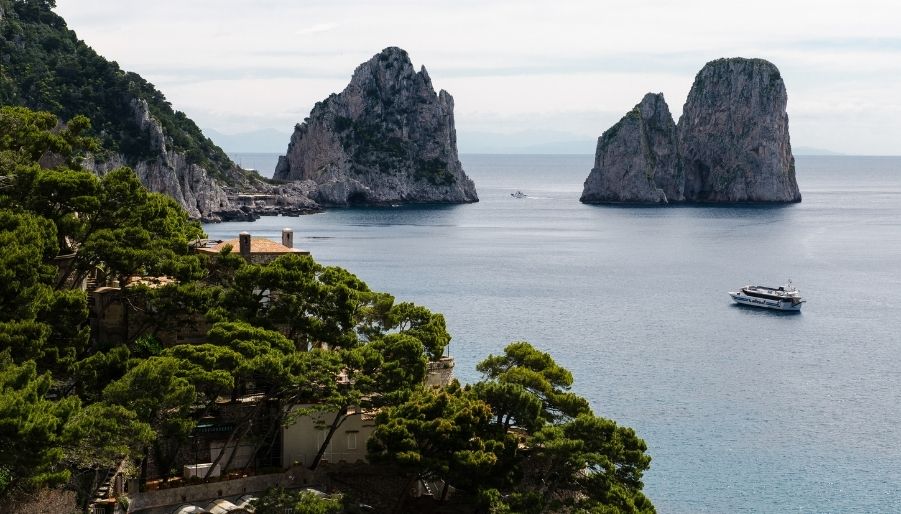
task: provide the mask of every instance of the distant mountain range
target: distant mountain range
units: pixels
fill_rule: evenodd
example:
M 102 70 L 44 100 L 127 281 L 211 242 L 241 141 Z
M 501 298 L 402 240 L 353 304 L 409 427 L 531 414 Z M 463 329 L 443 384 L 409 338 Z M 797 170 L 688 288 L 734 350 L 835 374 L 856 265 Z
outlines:
M 837 156 L 846 155 L 841 153 L 819 148 L 802 146 L 798 146 L 793 148 L 793 154 L 797 156 Z
M 497 133 L 457 131 L 459 153 L 514 154 L 594 154 L 597 139 L 564 132 L 546 131 L 527 131 L 512 133 Z M 234 134 L 225 134 L 211 128 L 204 128 L 203 133 L 228 152 L 235 153 L 285 153 L 292 131 L 286 130 L 264 129 Z
M 461 153 L 512 154 L 594 154 L 597 143 L 597 137 L 589 137 L 565 132 L 532 130 L 512 133 L 499 133 L 458 131 L 458 146 Z
M 228 152 L 235 153 L 284 153 L 287 147 L 293 127 L 288 127 L 283 131 L 272 129 L 265 129 L 235 134 L 225 134 L 214 129 L 210 128 L 203 129 L 204 134 Z
M 551 131 L 525 131 L 513 133 L 500 133 L 459 131 L 457 135 L 459 152 L 465 154 L 595 154 L 597 139 L 565 132 Z M 264 129 L 234 134 L 225 134 L 211 128 L 204 128 L 204 134 L 229 153 L 285 153 L 290 137 L 290 130 Z M 793 150 L 795 156 L 837 156 L 845 154 L 824 149 L 797 145 Z

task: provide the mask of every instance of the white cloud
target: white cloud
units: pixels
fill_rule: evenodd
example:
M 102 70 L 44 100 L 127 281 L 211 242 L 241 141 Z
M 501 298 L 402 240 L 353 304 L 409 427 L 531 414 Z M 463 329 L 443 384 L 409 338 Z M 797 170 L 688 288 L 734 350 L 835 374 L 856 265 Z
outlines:
M 901 86 L 901 4 L 881 0 L 759 1 L 755 2 L 642 0 L 620 1 L 459 0 L 455 1 L 384 0 L 380 2 L 351 1 L 231 0 L 58 0 L 58 10 L 83 39 L 105 56 L 148 78 L 179 108 L 204 125 L 230 132 L 269 127 L 279 129 L 303 118 L 312 103 L 345 86 L 354 68 L 384 47 L 394 45 L 407 49 L 417 65 L 426 64 L 436 86 L 449 90 L 456 98 L 458 128 L 513 132 L 530 129 L 530 120 L 540 119 L 547 130 L 598 135 L 615 113 L 624 113 L 648 91 L 663 91 L 677 117 L 695 73 L 711 58 L 736 55 L 768 58 L 780 67 L 788 87 L 793 142 L 845 152 L 901 154 L 901 106 L 892 100 Z M 578 116 L 580 112 L 605 115 Z
M 296 34 L 301 35 L 313 34 L 330 31 L 338 26 L 337 24 L 333 23 L 320 23 L 304 29 L 297 30 Z

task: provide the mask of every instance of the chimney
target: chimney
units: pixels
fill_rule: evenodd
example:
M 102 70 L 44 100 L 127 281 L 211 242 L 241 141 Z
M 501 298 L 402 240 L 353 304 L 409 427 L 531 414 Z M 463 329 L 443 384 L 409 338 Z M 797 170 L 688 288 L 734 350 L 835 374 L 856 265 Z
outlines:
M 239 234 L 239 246 L 240 254 L 243 258 L 249 262 L 251 259 L 251 237 L 250 233 L 245 231 Z
M 283 228 L 282 233 L 282 245 L 288 248 L 293 248 L 293 230 L 290 228 Z

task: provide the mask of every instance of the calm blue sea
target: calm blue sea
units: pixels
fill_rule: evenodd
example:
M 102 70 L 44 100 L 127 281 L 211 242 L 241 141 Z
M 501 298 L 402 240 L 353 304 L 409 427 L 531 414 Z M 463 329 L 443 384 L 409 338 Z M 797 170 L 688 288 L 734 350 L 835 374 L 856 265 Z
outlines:
M 901 512 L 901 158 L 857 157 L 798 157 L 797 168 L 803 203 L 780 207 L 698 207 L 642 208 L 581 205 L 578 199 L 593 156 L 521 156 L 465 155 L 464 167 L 476 183 L 481 201 L 474 205 L 338 210 L 297 218 L 265 218 L 254 223 L 227 223 L 205 226 L 211 237 L 233 237 L 242 230 L 277 239 L 283 225 L 295 229 L 296 245 L 310 249 L 317 261 L 346 267 L 373 287 L 444 313 L 454 337 L 450 347 L 461 381 L 476 381 L 475 363 L 513 340 L 527 340 L 547 351 L 576 375 L 575 391 L 590 398 L 597 413 L 634 427 L 647 442 L 654 462 L 646 477 L 646 491 L 661 513 Z M 751 281 L 778 286 L 790 277 L 809 301 L 798 316 L 732 306 L 726 292 Z M 518 189 L 530 196 L 522 200 L 509 195 Z

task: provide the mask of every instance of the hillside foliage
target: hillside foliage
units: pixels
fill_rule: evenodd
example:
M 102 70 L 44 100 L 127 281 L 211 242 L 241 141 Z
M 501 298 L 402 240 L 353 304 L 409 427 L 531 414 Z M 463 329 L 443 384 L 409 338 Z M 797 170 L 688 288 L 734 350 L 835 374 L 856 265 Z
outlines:
M 424 386 L 429 363 L 443 356 L 451 338 L 443 315 L 370 288 L 350 271 L 318 263 L 307 255 L 288 254 L 266 264 L 250 263 L 227 248 L 213 256 L 194 254 L 189 241 L 203 236 L 201 228 L 170 198 L 145 190 L 131 169 L 121 168 L 99 177 L 78 167 L 80 155 L 96 146 L 89 120 L 79 116 L 62 125 L 52 114 L 19 107 L 0 107 L 0 503 L 40 497 L 50 491 L 74 491 L 82 510 L 109 471 L 122 466 L 144 486 L 152 475 L 165 483 L 176 474 L 201 420 L 214 418 L 223 404 L 247 407 L 228 427 L 228 441 L 253 448 L 245 471 L 283 465 L 273 453 L 283 428 L 301 414 L 328 414 L 318 455 L 306 466 L 315 471 L 340 423 L 359 409 L 379 414 L 368 447 L 370 461 L 391 466 L 402 478 L 442 484 L 438 502 L 450 501 L 449 490 L 455 489 L 454 501 L 482 512 L 650 513 L 655 509 L 642 492 L 642 478 L 650 463 L 645 444 L 631 429 L 593 414 L 587 401 L 571 391 L 574 377 L 547 354 L 518 341 L 478 365 L 483 380 L 464 387 L 457 383 L 434 389 Z M 103 336 L 95 323 L 98 310 L 83 287 L 87 280 L 113 285 L 122 308 L 116 334 Z M 260 505 L 309 507 L 311 512 L 337 512 L 337 503 L 275 491 L 261 499 Z M 162 334 L 199 325 L 210 326 L 198 339 L 161 342 Z M 230 470 L 233 457 L 221 452 L 214 463 Z M 239 402 L 250 391 L 266 401 Z M 414 512 L 402 498 L 394 511 Z
M 56 4 L 51 0 L 0 0 L 0 9 L 5 13 L 0 22 L 0 105 L 16 105 L 49 112 L 61 119 L 69 120 L 80 114 L 92 120 L 92 135 L 98 138 L 104 150 L 124 155 L 130 164 L 157 158 L 158 149 L 136 119 L 134 101 L 146 100 L 151 115 L 160 122 L 168 138 L 171 149 L 184 154 L 189 162 L 203 166 L 215 177 L 227 180 L 234 165 L 225 153 L 201 132 L 197 125 L 182 112 L 175 110 L 158 89 L 136 73 L 125 71 L 114 61 L 108 61 L 80 39 L 52 9 Z

